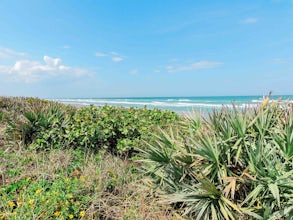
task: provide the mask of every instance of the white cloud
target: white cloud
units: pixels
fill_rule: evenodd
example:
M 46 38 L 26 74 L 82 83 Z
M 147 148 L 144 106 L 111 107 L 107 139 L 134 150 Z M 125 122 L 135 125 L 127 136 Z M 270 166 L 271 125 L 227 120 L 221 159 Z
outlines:
M 166 66 L 167 73 L 168 72 L 181 72 L 195 70 L 203 69 L 214 68 L 218 67 L 224 63 L 212 61 L 199 61 L 186 65 L 170 65 Z
M 4 75 L 4 73 L 8 73 L 10 71 L 10 67 L 4 65 L 0 65 L 0 77 L 2 72 Z
M 165 67 L 167 68 L 166 69 L 169 71 L 170 70 L 172 70 L 176 67 L 169 65 Z
M 52 58 L 50 57 L 45 55 L 43 58 L 46 64 L 50 65 L 48 66 L 53 66 L 55 67 L 60 66 L 61 62 L 62 62 L 60 58 Z
M 120 55 L 116 52 L 111 52 L 109 53 L 115 56 Z
M 109 55 L 106 54 L 101 52 L 97 52 L 96 51 L 95 56 L 100 57 L 104 57 Z
M 259 22 L 258 21 L 258 19 L 253 17 L 248 17 L 250 18 L 246 18 L 242 20 L 241 19 L 241 23 L 247 24 L 251 24 Z
M 16 51 L 9 48 L 2 48 L 4 47 L 0 48 L 0 58 L 6 59 L 7 58 L 22 57 L 27 55 L 25 53 Z
M 90 75 L 89 71 L 81 68 L 76 68 L 68 66 L 61 65 L 62 60 L 59 58 L 53 58 L 46 55 L 43 58 L 44 62 L 42 62 L 31 60 L 17 60 L 13 66 L 0 66 L 0 74 L 2 78 L 5 77 L 18 81 L 23 81 L 28 83 L 31 82 L 36 82 L 44 79 L 60 77 L 77 77 L 85 75 Z
M 127 57 L 118 54 L 117 52 L 112 52 L 106 53 L 100 52 L 96 52 L 95 55 L 97 57 L 108 57 L 114 62 L 118 62 L 122 61 Z
M 78 77 L 82 76 L 91 75 L 88 70 L 80 68 L 74 68 L 73 73 L 74 71 L 74 75 Z M 73 69 L 72 67 L 71 70 Z
M 121 57 L 112 57 L 112 61 L 116 62 L 120 62 L 121 61 L 125 59 Z
M 72 47 L 68 45 L 64 45 L 63 48 L 66 49 L 70 49 Z
M 130 74 L 135 75 L 139 72 L 138 71 L 137 69 L 134 69 L 130 71 Z

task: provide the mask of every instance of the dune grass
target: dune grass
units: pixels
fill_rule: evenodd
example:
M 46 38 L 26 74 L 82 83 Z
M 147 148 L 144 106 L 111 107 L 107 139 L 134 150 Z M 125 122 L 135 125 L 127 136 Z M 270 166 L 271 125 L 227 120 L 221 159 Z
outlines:
M 159 203 L 155 193 L 143 186 L 144 178 L 136 169 L 133 163 L 127 160 L 121 159 L 106 152 L 95 153 L 69 149 L 52 149 L 48 151 L 37 151 L 34 149 L 25 149 L 20 146 L 2 147 L 0 153 L 1 157 L 0 170 L 0 196 L 1 194 L 0 207 L 0 219 L 45 219 L 49 218 L 70 219 L 174 219 L 170 208 Z

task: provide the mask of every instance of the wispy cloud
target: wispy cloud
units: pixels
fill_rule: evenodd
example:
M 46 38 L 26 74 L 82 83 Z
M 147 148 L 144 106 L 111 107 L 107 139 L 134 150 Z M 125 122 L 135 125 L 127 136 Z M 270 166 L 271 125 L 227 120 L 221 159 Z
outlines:
M 118 54 L 117 52 L 111 52 L 107 53 L 101 52 L 96 52 L 95 55 L 97 57 L 108 57 L 114 62 L 118 62 L 122 61 L 127 57 Z
M 182 72 L 196 70 L 202 69 L 206 69 L 215 68 L 220 66 L 224 63 L 221 62 L 209 61 L 197 61 L 199 62 L 195 62 L 185 65 L 178 65 L 180 64 L 173 65 L 169 65 L 164 68 L 170 73 L 173 72 Z
M 139 72 L 138 71 L 137 69 L 134 69 L 130 71 L 130 74 L 135 75 Z
M 120 55 L 116 52 L 111 52 L 109 53 L 115 56 L 117 56 Z
M 121 57 L 112 57 L 112 61 L 116 62 L 120 62 L 121 61 L 125 59 Z
M 100 57 L 104 57 L 109 55 L 106 54 L 101 52 L 97 52 L 96 51 L 95 56 Z
M 64 49 L 70 49 L 72 47 L 68 45 L 64 45 L 63 48 Z
M 240 21 L 241 23 L 246 24 L 253 24 L 258 22 L 258 18 L 253 17 L 249 17 L 247 18 L 246 18 Z
M 62 60 L 59 58 L 53 58 L 49 56 L 45 55 L 43 58 L 43 62 L 32 60 L 18 60 L 11 66 L 6 66 L 4 65 L 0 66 L 0 74 L 2 78 L 7 78 L 12 79 L 16 81 L 22 81 L 27 83 L 36 82 L 44 79 L 60 77 L 78 77 L 92 74 L 88 70 L 81 68 L 77 68 L 69 66 L 62 65 Z
M 16 51 L 9 48 L 6 48 L 0 47 L 0 58 L 4 59 L 9 58 L 22 57 L 26 56 L 26 53 Z
M 292 63 L 293 60 L 288 58 L 275 58 L 274 60 L 273 58 L 273 63 L 276 64 L 288 64 Z

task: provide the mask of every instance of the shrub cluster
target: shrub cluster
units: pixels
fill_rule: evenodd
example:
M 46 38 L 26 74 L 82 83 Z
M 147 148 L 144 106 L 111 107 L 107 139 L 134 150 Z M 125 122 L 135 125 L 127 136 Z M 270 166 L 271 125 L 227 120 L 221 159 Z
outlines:
M 62 105 L 58 103 L 29 98 L 16 99 L 12 104 L 10 99 L 0 101 L 2 108 L 14 109 L 16 115 L 9 122 L 9 132 L 14 140 L 17 137 L 22 140 L 24 144 L 39 148 L 47 149 L 52 147 L 59 148 L 65 147 L 76 148 L 90 148 L 96 151 L 100 149 L 106 149 L 115 154 L 131 156 L 134 151 L 134 147 L 139 146 L 142 138 L 147 139 L 150 135 L 158 126 L 165 127 L 171 124 L 178 123 L 179 117 L 176 113 L 168 111 L 164 111 L 156 109 L 152 110 L 147 109 L 127 108 L 106 106 L 100 107 L 89 106 L 91 107 L 75 108 Z
M 178 115 L 172 112 L 157 110 L 139 109 L 131 108 L 127 109 L 108 106 L 99 107 L 89 106 L 91 107 L 78 109 L 72 117 L 55 120 L 51 125 L 50 129 L 46 128 L 42 132 L 38 133 L 38 138 L 35 139 L 36 146 L 41 148 L 53 146 L 55 147 L 66 146 L 77 148 L 90 148 L 94 150 L 106 149 L 115 154 L 124 154 L 131 155 L 134 151 L 134 147 L 137 147 L 140 143 L 141 138 L 147 138 L 152 131 L 158 126 L 163 127 L 176 122 L 178 119 Z
M 181 128 L 173 128 L 168 132 L 162 131 L 160 135 L 156 135 L 153 143 L 145 143 L 149 146 L 142 151 L 144 168 L 154 178 L 154 187 L 160 186 L 165 195 L 165 200 L 181 210 L 183 215 L 199 219 L 286 219 L 292 219 L 293 215 L 293 112 L 292 106 L 284 106 L 279 103 L 269 103 L 265 102 L 254 109 L 247 109 L 241 110 L 224 108 L 219 111 L 215 111 L 204 121 L 191 119 L 189 125 Z

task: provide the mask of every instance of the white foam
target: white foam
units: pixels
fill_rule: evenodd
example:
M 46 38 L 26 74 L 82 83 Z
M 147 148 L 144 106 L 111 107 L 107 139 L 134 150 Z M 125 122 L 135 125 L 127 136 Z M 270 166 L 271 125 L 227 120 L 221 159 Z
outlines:
M 202 100 L 195 102 L 191 100 L 187 99 L 180 99 L 178 100 L 174 99 L 158 100 L 150 101 L 150 99 L 94 99 L 56 99 L 53 101 L 58 101 L 64 103 L 71 104 L 84 105 L 88 105 L 92 104 L 100 106 L 103 105 L 125 106 L 128 107 L 132 106 L 143 107 L 143 106 L 174 109 L 181 108 L 194 108 L 201 109 L 199 108 L 207 109 L 220 108 L 224 107 L 233 108 L 233 104 L 215 103 L 210 103 L 212 101 Z M 235 103 L 235 108 L 253 108 L 263 101 L 261 100 L 256 100 L 256 99 L 246 103 Z M 291 99 L 288 103 L 293 103 Z
M 189 102 L 193 100 L 188 99 L 180 99 L 177 101 L 182 102 Z
M 262 100 L 253 100 L 250 102 L 255 103 L 260 103 L 264 101 Z

